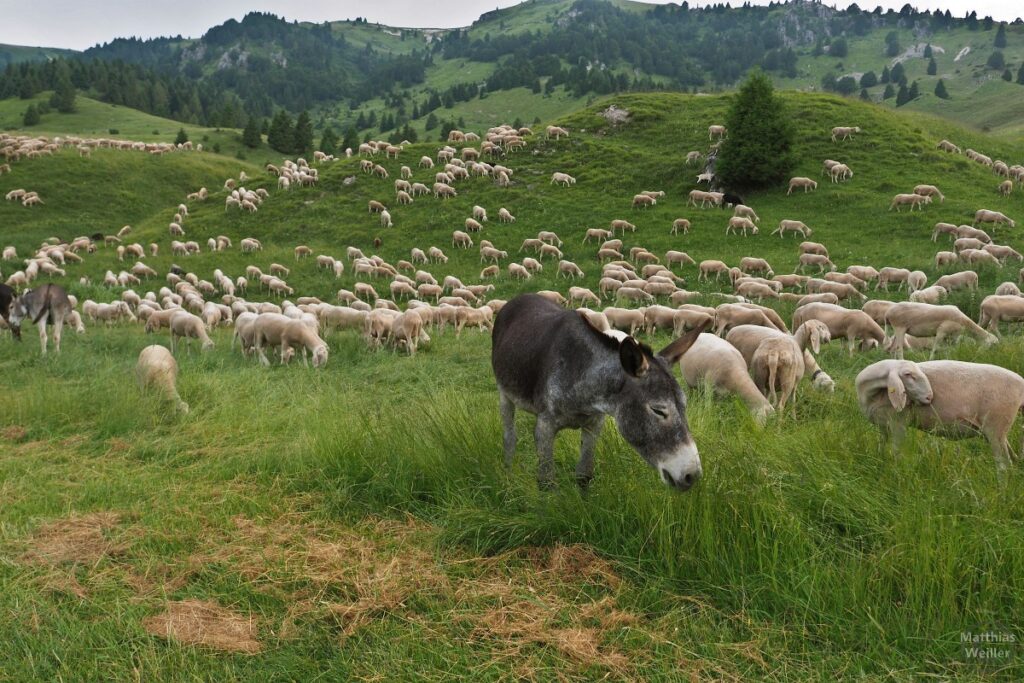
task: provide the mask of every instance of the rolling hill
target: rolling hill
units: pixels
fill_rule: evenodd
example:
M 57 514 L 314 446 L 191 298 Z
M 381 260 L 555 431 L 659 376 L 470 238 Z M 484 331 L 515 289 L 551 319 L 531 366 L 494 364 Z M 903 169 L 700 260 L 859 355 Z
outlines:
M 436 331 L 416 356 L 368 350 L 359 330 L 327 332 L 331 357 L 324 371 L 260 366 L 231 347 L 231 327 L 214 330 L 215 350 L 179 354 L 179 387 L 193 412 L 175 417 L 155 395 L 137 392 L 131 370 L 142 346 L 167 341 L 132 324 L 92 325 L 83 336 L 66 334 L 61 356 L 39 358 L 34 341 L 0 340 L 0 476 L 5 483 L 0 598 L 0 640 L 12 678 L 127 678 L 143 671 L 162 679 L 403 678 L 412 670 L 426 680 L 595 679 L 702 679 L 964 678 L 1021 679 L 1020 658 L 986 664 L 966 659 L 960 633 L 1013 622 L 1024 610 L 1024 527 L 1021 465 L 997 477 L 986 442 L 911 434 L 896 458 L 860 414 L 852 378 L 883 350 L 852 355 L 834 341 L 819 358 L 838 386 L 832 395 L 801 389 L 797 412 L 759 427 L 740 404 L 699 387 L 688 391 L 687 417 L 705 461 L 705 480 L 686 496 L 670 496 L 610 425 L 599 442 L 597 479 L 585 496 L 573 489 L 576 436 L 562 436 L 555 449 L 560 490 L 539 493 L 529 419 L 520 423 L 520 453 L 510 469 L 503 466 L 488 334 Z M 798 132 L 796 173 L 818 178 L 825 157 L 849 163 L 854 178 L 788 197 L 780 186 L 743 197 L 761 216 L 759 235 L 725 235 L 727 211 L 686 206 L 696 173 L 684 153 L 708 148 L 707 125 L 723 120 L 730 94 L 624 93 L 553 120 L 572 132 L 559 142 L 536 135 L 503 162 L 514 170 L 510 188 L 478 176 L 458 183 L 453 200 L 419 197 L 408 207 L 391 201 L 402 164 L 428 186 L 434 178 L 416 160 L 436 154 L 438 143 L 411 144 L 394 160 L 377 159 L 391 174 L 387 180 L 360 173 L 357 158 L 322 163 L 317 186 L 281 191 L 262 163 L 282 160 L 264 148 L 245 163 L 207 152 L 157 156 L 103 149 L 81 159 L 72 151 L 15 163 L 0 187 L 37 189 L 45 206 L 0 202 L 1 239 L 25 257 L 44 239 L 134 226 L 128 240 L 161 245 L 160 256 L 144 259 L 163 276 L 174 262 L 203 278 L 282 263 L 297 294 L 334 301 L 337 290 L 367 281 L 388 297 L 387 279 L 355 278 L 350 262 L 340 278 L 294 256 L 297 243 L 343 259 L 348 245 L 397 263 L 415 247 L 442 246 L 451 260 L 425 269 L 479 283 L 480 252 L 451 248 L 451 235 L 478 204 L 492 214 L 480 235 L 519 260 L 522 239 L 553 229 L 586 276 L 570 284 L 551 263 L 527 283 L 496 277 L 494 296 L 581 285 L 597 289 L 596 244 L 582 242 L 584 230 L 626 217 L 638 230 L 624 235 L 625 246 L 685 250 L 696 259 L 764 256 L 782 273 L 796 266 L 798 239 L 769 235 L 781 218 L 804 219 L 841 268 L 854 263 L 920 268 L 934 279 L 934 222 L 967 222 L 982 205 L 1024 219 L 1024 192 L 1001 198 L 990 170 L 934 147 L 942 137 L 1013 163 L 1024 159 L 1024 143 L 978 132 L 941 118 L 823 94 L 783 93 Z M 82 300 L 110 301 L 121 291 L 100 285 L 104 271 L 123 269 L 112 248 L 101 247 L 59 280 Z M 991 348 L 967 342 L 943 350 L 944 356 L 1024 370 L 1024 343 L 1016 333 Z M 203 249 L 189 257 L 170 255 L 168 225 L 179 201 L 202 184 L 213 190 L 208 202 L 192 202 L 183 228 Z M 270 195 L 255 214 L 225 209 L 223 180 L 245 170 Z M 887 211 L 891 196 L 922 182 L 938 185 L 947 198 L 917 213 Z M 949 300 L 974 315 L 981 296 L 1017 274 L 1014 266 L 980 268 L 981 292 L 956 292 Z M 209 640 L 185 630 L 173 610 L 188 608 L 206 631 L 231 637 Z M 631 210 L 630 199 L 641 189 L 666 192 L 651 209 Z M 726 283 L 697 283 L 695 267 L 685 266 L 686 288 L 707 293 L 730 288 Z M 366 205 L 373 198 L 389 205 L 396 226 L 384 229 Z M 839 123 L 864 129 L 850 141 L 831 143 L 828 130 Z M 613 125 L 601 114 L 610 103 L 630 112 L 627 123 Z M 242 255 L 237 243 L 247 235 L 262 239 L 264 251 Z M 204 240 L 223 233 L 236 247 L 209 253 Z M 682 215 L 694 222 L 689 235 L 670 235 L 670 223 Z M 1018 230 L 1000 229 L 995 239 L 1020 247 Z M 551 184 L 554 170 L 577 177 L 571 188 Z M 518 217 L 513 225 L 496 222 L 499 206 Z M 138 285 L 139 294 L 166 284 L 161 277 Z M 84 560 L 57 544 L 68 537 Z M 660 348 L 668 334 L 643 336 Z M 254 282 L 247 297 L 265 298 Z
M 1018 23 L 1004 25 L 1003 67 L 989 67 L 1000 25 L 971 15 L 960 20 L 942 12 L 837 10 L 815 2 L 793 2 L 765 7 L 710 6 L 702 9 L 600 0 L 533 0 L 485 14 L 465 29 L 417 29 L 383 26 L 355 20 L 318 24 L 288 22 L 273 15 L 254 13 L 212 28 L 201 38 L 117 39 L 84 52 L 83 59 L 108 65 L 78 74 L 77 81 L 89 83 L 84 93 L 97 99 L 187 121 L 241 128 L 249 114 L 267 118 L 280 108 L 311 111 L 318 131 L 330 127 L 340 134 L 354 126 L 360 139 L 369 136 L 436 138 L 445 122 L 469 128 L 494 125 L 512 115 L 527 123 L 565 115 L 604 95 L 627 90 L 674 90 L 712 92 L 730 89 L 750 67 L 763 67 L 781 88 L 812 91 L 827 87 L 852 87 L 851 97 L 861 92 L 860 77 L 903 63 L 907 85 L 918 83 L 919 96 L 904 107 L 942 116 L 979 130 L 1015 134 L 1021 130 L 1023 100 L 1019 72 L 1024 64 L 1024 27 Z M 19 93 L 23 89 L 21 73 L 13 70 L 0 80 L 0 93 Z M 886 84 L 868 85 L 862 96 L 895 107 L 896 97 L 884 98 Z M 112 59 L 146 71 L 110 79 Z M 925 45 L 933 47 L 936 73 L 928 75 L 929 60 L 922 57 Z M 943 101 L 932 94 L 941 78 L 951 97 Z M 35 88 L 53 87 L 41 71 Z

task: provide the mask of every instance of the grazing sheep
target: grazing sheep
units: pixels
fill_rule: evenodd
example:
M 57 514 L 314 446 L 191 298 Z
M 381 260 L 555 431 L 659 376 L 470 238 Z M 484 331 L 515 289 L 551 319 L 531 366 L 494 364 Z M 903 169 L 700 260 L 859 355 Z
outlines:
M 599 297 L 587 288 L 574 286 L 569 288 L 569 295 L 568 300 L 571 305 L 577 302 L 585 307 L 589 303 L 593 303 L 600 306 L 601 301 Z
M 881 326 L 864 311 L 844 308 L 835 304 L 819 302 L 802 305 L 794 311 L 792 325 L 797 329 L 809 320 L 819 320 L 828 327 L 830 338 L 834 340 L 845 338 L 848 343 L 851 357 L 858 342 L 862 351 L 866 351 L 875 346 L 882 346 L 885 341 L 885 333 Z
M 670 250 L 665 253 L 665 261 L 667 266 L 671 267 L 672 265 L 677 263 L 681 265 L 689 264 L 690 265 L 695 265 L 695 262 L 687 253 L 683 252 Z
M 933 185 L 929 185 L 921 184 L 914 187 L 914 194 L 931 197 L 937 197 L 942 204 L 944 201 L 944 196 L 938 188 Z
M 1013 180 L 1006 180 L 1001 182 L 997 189 L 1002 196 L 1007 197 L 1010 195 L 1013 189 Z
M 208 336 L 204 322 L 200 317 L 183 310 L 177 310 L 169 317 L 168 324 L 171 334 L 171 353 L 175 352 L 177 338 L 185 338 L 190 352 L 191 350 L 191 339 L 195 338 L 201 341 L 203 352 L 213 349 L 214 343 Z
M 898 449 L 908 425 L 952 438 L 975 435 L 980 432 L 988 440 L 998 468 L 1003 471 L 1010 463 L 1011 451 L 1008 442 L 1008 434 L 1024 404 L 1024 377 L 1004 368 L 986 364 L 942 360 L 917 363 L 902 361 L 881 361 L 865 368 L 856 378 L 858 398 L 863 413 L 873 423 L 879 426 L 886 437 L 892 435 L 894 449 Z
M 996 335 L 999 334 L 998 326 L 1000 322 L 1024 322 L 1024 298 L 1020 298 L 1019 291 L 1013 283 L 1004 283 L 1000 288 L 1008 284 L 1015 289 L 1018 293 L 999 294 L 987 296 L 981 303 L 980 310 L 979 325 Z
M 748 228 L 752 234 L 758 234 L 758 229 L 752 220 L 743 216 L 734 216 L 729 219 L 726 230 L 726 234 L 735 233 L 737 229 L 741 229 L 744 236 L 746 236 Z
M 740 262 L 739 269 L 745 273 L 765 273 L 767 278 L 771 278 L 775 273 L 770 265 L 765 259 L 753 257 L 743 257 Z
M 565 187 L 576 184 L 576 179 L 568 174 L 559 172 L 555 172 L 551 177 L 551 184 L 559 184 Z
M 893 267 L 883 267 L 879 272 L 875 290 L 881 288 L 888 292 L 888 286 L 890 282 L 895 282 L 899 283 L 898 290 L 903 289 L 911 273 L 908 269 Z
M 829 170 L 829 176 L 832 183 L 838 183 L 853 177 L 853 171 L 845 164 L 839 163 L 832 166 Z
M 938 285 L 934 285 L 929 287 L 918 289 L 910 293 L 909 300 L 913 302 L 933 304 L 938 304 L 947 294 L 947 290 L 943 287 Z
M 950 223 L 940 222 L 935 224 L 932 236 L 932 241 L 935 242 L 940 234 L 946 234 L 952 237 L 958 236 L 958 226 Z
M 163 393 L 174 402 L 177 410 L 186 415 L 189 411 L 189 406 L 180 397 L 176 388 L 176 382 L 178 370 L 177 363 L 173 356 L 165 347 L 157 345 L 151 345 L 144 348 L 140 353 L 136 366 L 136 376 L 140 388 L 154 387 Z
M 643 194 L 638 194 L 633 196 L 632 204 L 632 208 L 643 208 L 656 205 L 657 203 L 656 198 Z
M 750 207 L 741 203 L 734 205 L 734 216 L 743 216 L 752 219 L 756 224 L 760 221 L 759 217 L 754 210 Z
M 973 224 L 976 228 L 979 223 L 1005 224 L 1012 228 L 1016 226 L 1014 221 L 1001 212 L 983 209 L 976 211 Z
M 758 389 L 775 407 L 780 414 L 784 412 L 787 401 L 794 396 L 799 381 L 804 375 L 806 370 L 805 357 L 808 347 L 818 350 L 821 343 L 827 343 L 830 338 L 827 327 L 818 320 L 810 320 L 799 327 L 793 336 L 786 334 L 770 334 L 763 337 L 753 354 L 750 361 L 751 374 Z M 732 329 L 730 334 L 735 338 L 743 333 L 743 327 Z M 728 342 L 735 345 L 734 340 L 726 338 Z M 795 401 L 792 408 L 795 417 Z
M 736 395 L 745 403 L 757 422 L 763 423 L 769 415 L 774 414 L 774 408 L 757 389 L 747 372 L 747 365 L 738 351 L 729 343 L 712 334 L 705 333 L 700 335 L 691 347 L 681 358 L 679 362 L 683 379 L 691 389 L 703 385 L 710 385 L 716 395 Z
M 956 306 L 906 302 L 893 304 L 885 314 L 886 323 L 892 327 L 894 333 L 891 348 L 897 358 L 903 359 L 904 339 L 907 334 L 917 337 L 935 337 L 931 355 L 934 356 L 935 350 L 945 337 L 953 334 L 960 335 L 967 333 L 988 344 L 995 343 L 997 338 L 983 329 L 964 314 Z
M 838 126 L 831 129 L 831 139 L 833 143 L 841 140 L 852 139 L 854 133 L 860 133 L 861 129 L 858 127 L 848 127 Z
M 936 147 L 941 150 L 945 151 L 949 153 L 953 153 L 960 154 L 961 150 L 958 146 L 951 142 L 945 139 L 943 139 L 938 143 Z
M 889 211 L 896 207 L 897 212 L 900 212 L 900 207 L 910 205 L 910 212 L 916 207 L 923 212 L 923 205 L 931 202 L 931 197 L 918 194 L 896 194 L 889 207 Z
M 508 210 L 503 207 L 499 208 L 498 215 L 500 223 L 515 223 L 516 219 Z
M 722 274 L 729 272 L 729 268 L 724 262 L 717 260 L 704 260 L 699 265 L 699 271 L 698 280 L 709 280 L 711 272 L 715 274 L 716 283 Z
M 726 126 L 718 124 L 708 126 L 709 140 L 710 140 L 716 137 L 720 139 L 724 138 L 727 132 Z
M 611 220 L 610 226 L 612 235 L 614 235 L 616 230 L 619 230 L 623 235 L 627 229 L 632 232 L 636 232 L 636 226 L 630 222 L 620 219 Z
M 1002 263 L 1012 258 L 1018 261 L 1024 261 L 1024 256 L 1011 247 L 1003 245 L 985 244 L 982 248 L 982 250 L 991 254 Z
M 574 279 L 577 277 L 585 277 L 584 272 L 580 269 L 578 265 L 570 261 L 564 259 L 559 261 L 558 266 L 558 275 L 563 275 Z
M 916 270 L 911 272 L 907 279 L 908 292 L 911 293 L 924 288 L 927 284 L 927 275 L 922 271 Z
M 828 256 L 814 253 L 804 253 L 799 255 L 799 269 L 802 274 L 808 266 L 817 266 L 819 274 L 827 269 L 831 271 L 835 271 L 837 266 L 830 260 Z
M 786 232 L 794 232 L 799 234 L 803 237 L 807 237 L 814 233 L 803 221 L 783 219 L 775 230 L 771 234 L 779 234 L 781 239 Z
M 978 287 L 978 274 L 974 271 L 962 271 L 955 273 L 945 275 L 937 279 L 934 284 L 943 287 L 949 292 L 963 289 L 967 289 L 971 291 L 976 291 Z
M 806 194 L 806 192 L 817 189 L 817 181 L 804 177 L 792 177 L 789 183 L 787 194 L 788 195 L 792 194 L 793 190 L 797 188 L 802 188 Z

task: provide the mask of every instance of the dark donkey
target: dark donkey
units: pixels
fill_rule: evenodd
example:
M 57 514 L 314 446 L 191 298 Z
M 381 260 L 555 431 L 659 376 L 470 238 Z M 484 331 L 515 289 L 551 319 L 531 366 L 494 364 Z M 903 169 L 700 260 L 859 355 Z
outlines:
M 7 285 L 0 283 L 0 317 L 10 328 L 9 319 L 9 314 L 12 303 L 16 297 L 15 291 Z M 20 340 L 20 329 L 11 328 L 12 334 L 14 338 Z
M 16 337 L 20 340 L 20 327 L 23 319 L 30 318 L 38 328 L 43 356 L 47 351 L 47 337 L 46 326 L 51 323 L 54 328 L 54 349 L 59 354 L 62 329 L 65 318 L 72 312 L 72 306 L 65 290 L 60 286 L 53 284 L 45 284 L 38 288 L 26 290 L 10 304 L 9 323 Z
M 665 483 L 685 492 L 702 476 L 700 460 L 686 421 L 686 399 L 671 369 L 702 332 L 702 328 L 693 329 L 657 354 L 627 335 L 611 336 L 597 330 L 578 314 L 564 309 L 533 293 L 513 298 L 497 315 L 492 334 L 492 365 L 497 381 L 503 425 L 506 466 L 511 465 L 516 443 L 514 416 L 517 407 L 536 415 L 535 439 L 539 458 L 538 481 L 543 488 L 554 483 L 553 442 L 558 431 L 567 428 L 582 429 L 581 455 L 576 470 L 577 483 L 585 489 L 593 476 L 595 447 L 607 414 L 613 416 L 622 435 L 653 468 L 657 469 Z

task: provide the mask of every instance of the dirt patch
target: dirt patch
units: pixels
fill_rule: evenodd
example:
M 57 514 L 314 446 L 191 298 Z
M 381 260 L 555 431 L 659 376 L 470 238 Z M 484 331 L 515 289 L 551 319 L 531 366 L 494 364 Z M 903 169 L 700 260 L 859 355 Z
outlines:
M 28 435 L 28 431 L 26 428 L 16 425 L 12 425 L 0 430 L 0 438 L 8 441 L 19 442 L 25 439 Z
M 150 634 L 178 641 L 185 644 L 203 646 L 222 651 L 255 654 L 262 650 L 262 645 L 256 638 L 256 629 L 253 619 L 224 608 L 214 602 L 194 600 L 168 602 L 164 613 L 145 618 L 142 623 L 144 629 Z
M 98 512 L 54 521 L 41 526 L 29 540 L 29 548 L 20 558 L 22 562 L 29 564 L 54 566 L 70 563 L 75 564 L 94 565 L 107 556 L 123 554 L 126 546 L 107 537 L 107 533 L 118 525 L 121 519 L 119 514 L 112 512 Z
M 619 125 L 627 123 L 631 116 L 631 112 L 625 108 L 620 108 L 613 104 L 606 109 L 602 111 L 600 115 L 613 125 Z

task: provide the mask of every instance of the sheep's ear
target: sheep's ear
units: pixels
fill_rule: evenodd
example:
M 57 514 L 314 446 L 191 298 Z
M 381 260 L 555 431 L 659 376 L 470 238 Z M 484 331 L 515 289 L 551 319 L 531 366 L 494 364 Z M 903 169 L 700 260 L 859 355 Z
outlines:
M 907 401 L 906 390 L 897 370 L 894 369 L 889 372 L 887 381 L 888 395 L 890 401 L 893 407 L 897 412 L 901 412 L 905 408 Z
M 816 355 L 820 353 L 821 339 L 820 334 L 816 331 L 811 334 L 810 340 L 813 352 Z
M 671 365 L 677 362 L 685 353 L 697 340 L 704 330 L 709 327 L 711 323 L 708 319 L 699 324 L 681 337 L 671 343 L 659 352 L 659 356 L 663 358 Z
M 639 343 L 633 337 L 626 337 L 619 346 L 619 353 L 620 361 L 625 371 L 630 375 L 634 377 L 643 377 L 648 371 L 649 367 L 649 363 Z

